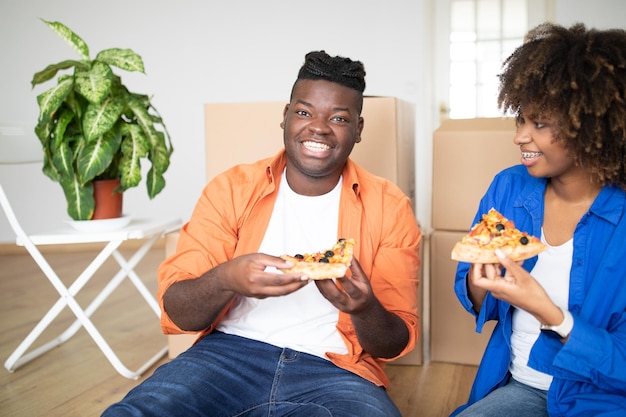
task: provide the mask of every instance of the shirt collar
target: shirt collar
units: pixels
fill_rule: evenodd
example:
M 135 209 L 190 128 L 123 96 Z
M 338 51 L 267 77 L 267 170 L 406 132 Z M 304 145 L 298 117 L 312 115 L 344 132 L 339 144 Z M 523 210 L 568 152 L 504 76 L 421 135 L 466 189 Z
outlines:
M 626 193 L 616 186 L 612 185 L 605 185 L 590 207 L 589 212 L 613 224 L 617 224 L 622 217 L 626 214 Z M 524 206 L 530 213 L 535 215 L 540 218 L 539 213 L 543 213 L 543 196 L 547 182 L 547 178 L 536 178 L 529 175 L 527 181 L 529 182 L 515 200 L 514 205 L 518 207 Z
M 268 161 L 266 168 L 266 176 L 268 181 L 268 185 L 272 185 L 276 186 L 279 182 L 287 161 L 286 152 L 283 147 L 283 149 Z M 348 159 L 342 173 L 343 178 L 344 188 L 349 187 L 353 192 L 355 198 L 359 196 L 360 190 L 359 179 L 357 165 L 350 159 Z
M 618 187 L 613 185 L 605 185 L 600 192 L 594 201 L 589 211 L 595 215 L 613 224 L 617 224 L 624 215 L 624 211 L 626 210 L 626 193 Z

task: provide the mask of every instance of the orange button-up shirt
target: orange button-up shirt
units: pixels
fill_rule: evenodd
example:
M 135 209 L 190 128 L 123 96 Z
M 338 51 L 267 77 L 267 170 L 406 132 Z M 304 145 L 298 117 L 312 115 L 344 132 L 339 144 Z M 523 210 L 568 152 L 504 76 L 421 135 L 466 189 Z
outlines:
M 282 174 L 286 164 L 286 156 L 284 150 L 274 157 L 262 160 L 253 164 L 239 165 L 214 178 L 204 189 L 196 205 L 190 220 L 182 228 L 175 253 L 162 263 L 158 271 L 158 297 L 162 312 L 161 323 L 164 334 L 189 333 L 180 329 L 168 316 L 163 307 L 163 296 L 169 286 L 178 281 L 197 278 L 216 266 L 238 256 L 258 251 L 270 219 Z M 408 197 L 392 182 L 372 175 L 349 159 L 343 171 L 343 182 L 340 199 L 338 237 L 350 237 L 356 240 L 354 255 L 369 278 L 375 295 L 383 306 L 404 320 L 409 332 L 409 343 L 397 357 L 405 355 L 415 347 L 418 336 L 417 295 L 421 235 Z M 328 358 L 338 366 L 353 372 L 378 385 L 389 386 L 389 381 L 384 372 L 384 362 L 395 359 L 376 358 L 365 352 L 359 342 L 349 314 L 339 312 L 337 328 L 347 346 L 347 354 L 327 353 Z M 201 332 L 201 337 L 211 332 L 229 308 L 229 305 L 210 327 Z

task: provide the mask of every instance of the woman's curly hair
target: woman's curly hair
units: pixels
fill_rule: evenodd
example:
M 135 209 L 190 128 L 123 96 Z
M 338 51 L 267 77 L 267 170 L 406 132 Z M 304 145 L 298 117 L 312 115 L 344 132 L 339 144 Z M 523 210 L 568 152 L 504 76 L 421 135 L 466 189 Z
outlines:
M 499 107 L 506 113 L 511 113 L 519 118 L 523 107 L 545 116 L 557 117 L 559 128 L 555 133 L 557 140 L 562 140 L 566 149 L 577 164 L 585 168 L 602 184 L 614 184 L 626 190 L 626 31 L 618 29 L 604 30 L 588 29 L 580 22 L 568 28 L 550 23 L 544 23 L 529 31 L 522 46 L 518 47 L 503 63 L 503 71 L 500 75 Z

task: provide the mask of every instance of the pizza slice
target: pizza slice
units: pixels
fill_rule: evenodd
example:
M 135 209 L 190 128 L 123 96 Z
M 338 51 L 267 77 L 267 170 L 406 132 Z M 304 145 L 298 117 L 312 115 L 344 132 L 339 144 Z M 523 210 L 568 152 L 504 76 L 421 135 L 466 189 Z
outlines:
M 296 254 L 295 256 L 287 255 L 281 255 L 282 259 L 293 262 L 294 266 L 290 268 L 285 268 L 279 269 L 284 272 L 289 273 L 294 272 L 306 275 L 309 279 L 318 280 L 338 278 L 344 277 L 350 265 L 353 255 L 353 250 L 355 243 L 354 239 L 348 239 L 340 238 L 332 248 L 322 251 L 314 253 Z
M 483 214 L 482 219 L 472 227 L 468 234 L 455 244 L 450 257 L 454 260 L 473 263 L 500 263 L 494 252 L 496 248 L 500 249 L 512 259 L 517 261 L 531 258 L 546 249 L 546 245 L 537 238 L 515 228 L 514 222 L 509 220 L 492 207 L 487 214 Z

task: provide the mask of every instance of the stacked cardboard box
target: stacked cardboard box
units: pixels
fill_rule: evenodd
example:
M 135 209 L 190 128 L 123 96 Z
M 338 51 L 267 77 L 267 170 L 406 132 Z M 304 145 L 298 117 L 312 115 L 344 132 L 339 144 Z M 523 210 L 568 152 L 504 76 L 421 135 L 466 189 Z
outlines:
M 443 122 L 434 133 L 433 142 L 432 232 L 430 242 L 430 360 L 466 364 L 478 364 L 494 325 L 485 326 L 481 334 L 476 333 L 473 317 L 462 308 L 454 293 L 453 285 L 457 263 L 450 259 L 451 248 L 470 228 L 480 200 L 493 178 L 501 169 L 519 163 L 520 151 L 512 142 L 515 131 L 515 124 L 513 119 L 451 119 Z

